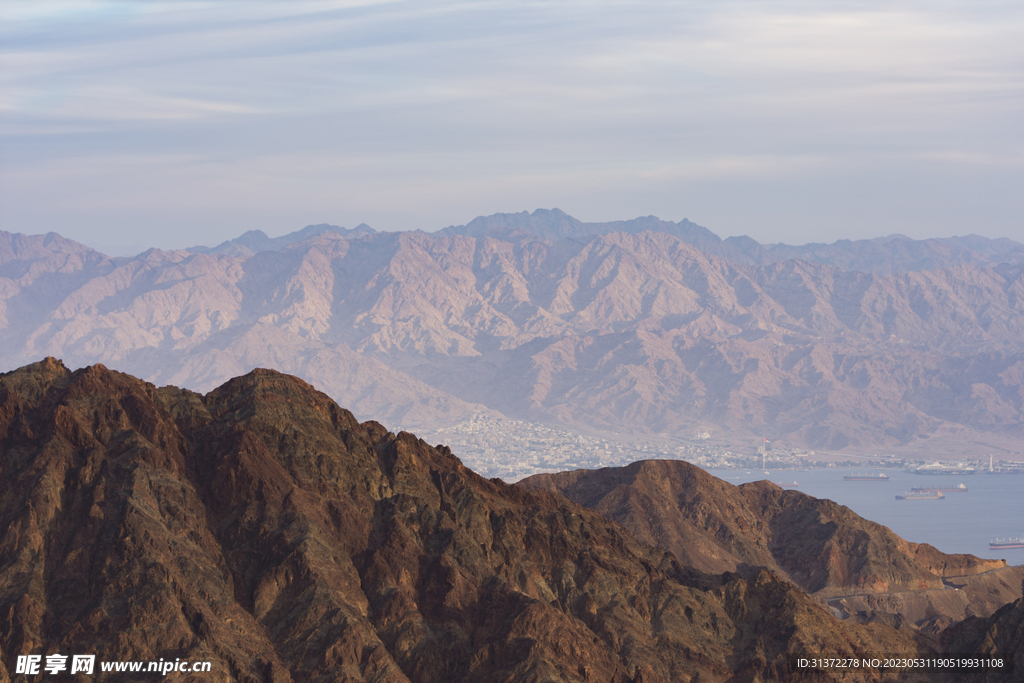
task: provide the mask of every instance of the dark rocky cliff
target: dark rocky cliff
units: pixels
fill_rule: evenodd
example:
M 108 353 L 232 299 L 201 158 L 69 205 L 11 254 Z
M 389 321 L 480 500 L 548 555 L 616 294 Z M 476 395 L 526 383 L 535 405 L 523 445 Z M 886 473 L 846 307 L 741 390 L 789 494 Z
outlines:
M 923 646 L 907 631 L 837 622 L 820 604 L 769 571 L 714 575 L 686 567 L 673 556 L 637 540 L 621 526 L 562 497 L 485 480 L 465 468 L 445 447 L 433 448 L 408 433 L 393 435 L 374 422 L 362 423 L 299 379 L 259 369 L 204 396 L 170 387 L 162 389 L 97 365 L 73 372 L 49 358 L 0 378 L 0 681 L 25 680 L 12 672 L 17 654 L 96 653 L 100 659 L 210 659 L 216 672 L 182 680 L 267 681 L 601 681 L 612 682 L 834 680 L 829 673 L 796 677 L 788 666 L 789 654 L 919 651 Z M 870 672 L 841 680 L 878 680 Z

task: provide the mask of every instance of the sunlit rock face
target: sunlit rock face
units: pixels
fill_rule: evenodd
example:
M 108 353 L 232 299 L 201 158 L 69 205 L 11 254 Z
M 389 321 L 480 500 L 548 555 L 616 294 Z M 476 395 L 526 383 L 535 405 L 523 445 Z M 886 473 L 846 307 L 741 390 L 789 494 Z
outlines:
M 921 444 L 1002 444 L 1012 451 L 1024 428 L 1024 282 L 1019 253 L 991 245 L 902 242 L 839 245 L 794 254 L 864 268 L 871 258 L 940 269 L 869 272 L 809 261 L 740 258 L 732 247 L 698 226 L 644 220 L 623 222 L 614 233 L 588 228 L 563 215 L 517 223 L 507 216 L 442 234 L 312 230 L 288 240 L 248 239 L 207 251 L 146 252 L 133 259 L 112 259 L 55 235 L 36 237 L 0 234 L 0 369 L 11 369 L 53 354 L 74 367 L 100 362 L 159 384 L 172 384 L 204 392 L 256 367 L 272 367 L 309 380 L 358 414 L 391 425 L 444 426 L 481 412 L 527 420 L 640 434 L 689 434 L 699 426 L 740 439 L 768 436 L 779 446 L 860 450 Z M 896 256 L 922 250 L 931 256 L 900 260 Z

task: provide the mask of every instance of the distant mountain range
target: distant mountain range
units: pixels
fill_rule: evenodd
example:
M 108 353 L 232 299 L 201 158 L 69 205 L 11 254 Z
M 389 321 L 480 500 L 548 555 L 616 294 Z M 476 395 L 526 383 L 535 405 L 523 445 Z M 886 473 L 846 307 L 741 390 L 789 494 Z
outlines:
M 511 237 L 523 232 L 546 240 L 581 239 L 616 232 L 635 234 L 648 231 L 666 233 L 709 254 L 720 256 L 733 263 L 747 265 L 765 265 L 796 259 L 852 270 L 877 274 L 940 269 L 966 264 L 983 266 L 1004 263 L 1024 263 L 1024 244 L 1003 238 L 993 240 L 976 235 L 959 237 L 916 240 L 900 235 L 858 240 L 840 240 L 832 244 L 814 243 L 797 246 L 778 244 L 763 245 L 746 236 L 730 237 L 723 240 L 708 229 L 684 219 L 675 223 L 649 216 L 626 221 L 583 223 L 557 209 L 479 217 L 464 226 L 451 226 L 437 233 L 478 237 Z
M 327 233 L 348 238 L 377 234 L 370 226 L 362 224 L 353 229 L 348 229 L 327 224 L 309 225 L 300 230 L 275 238 L 270 238 L 261 230 L 249 231 L 237 238 L 223 242 L 215 247 L 201 246 L 190 247 L 186 250 L 194 253 L 217 254 L 246 257 L 265 251 L 277 251 L 295 243 Z
M 10 369 L 52 354 L 76 367 L 101 362 L 153 381 L 206 391 L 257 366 L 272 367 L 308 378 L 359 415 L 377 417 L 392 425 L 443 426 L 480 411 L 605 431 L 688 435 L 699 425 L 735 439 L 767 436 L 778 444 L 824 448 L 942 447 L 1013 451 L 1024 431 L 1024 244 L 973 237 L 916 241 L 901 237 L 796 247 L 758 244 L 747 238 L 722 239 L 690 221 L 664 222 L 652 217 L 614 223 L 585 224 L 557 210 L 530 213 L 498 214 L 437 232 L 378 233 L 364 225 L 350 230 L 320 224 L 277 239 L 255 231 L 216 247 L 166 252 L 152 249 L 133 258 L 111 258 L 54 234 L 33 237 L 0 232 L 0 369 Z
M 746 236 L 729 237 L 723 240 L 711 231 L 686 219 L 675 223 L 650 216 L 624 221 L 584 223 L 557 209 L 538 209 L 532 213 L 500 214 L 478 217 L 466 225 L 448 227 L 429 234 L 518 239 L 525 234 L 551 241 L 585 239 L 614 232 L 633 234 L 649 231 L 668 234 L 707 253 L 717 255 L 733 263 L 745 265 L 765 265 L 796 259 L 858 271 L 877 274 L 940 269 L 967 264 L 982 266 L 1004 263 L 1024 264 L 1024 244 L 1005 238 L 991 239 L 975 235 L 917 240 L 902 235 L 856 240 L 843 239 L 830 244 L 816 243 L 795 246 L 778 243 L 763 245 Z M 264 251 L 275 251 L 323 233 L 332 233 L 348 238 L 377 233 L 365 223 L 351 229 L 319 223 L 274 239 L 256 229 L 214 247 L 202 246 L 190 247 L 187 251 L 247 256 Z

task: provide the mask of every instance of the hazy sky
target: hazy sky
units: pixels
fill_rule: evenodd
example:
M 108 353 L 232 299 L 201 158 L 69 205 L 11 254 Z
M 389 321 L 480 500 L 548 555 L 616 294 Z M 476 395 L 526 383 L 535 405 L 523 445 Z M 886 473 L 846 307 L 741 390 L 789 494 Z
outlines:
M 320 221 L 351 227 L 364 222 L 379 230 L 436 229 L 484 214 L 557 207 L 583 220 L 604 221 L 652 214 L 671 221 L 686 217 L 722 235 L 748 234 L 760 241 L 798 243 L 899 233 L 920 237 L 973 233 L 1024 239 L 1024 3 L 972 1 L 604 1 L 566 2 L 492 1 L 90 1 L 4 0 L 0 5 L 0 229 L 29 233 L 52 231 L 115 252 L 151 245 L 173 247 L 220 242 L 256 227 L 276 236 Z

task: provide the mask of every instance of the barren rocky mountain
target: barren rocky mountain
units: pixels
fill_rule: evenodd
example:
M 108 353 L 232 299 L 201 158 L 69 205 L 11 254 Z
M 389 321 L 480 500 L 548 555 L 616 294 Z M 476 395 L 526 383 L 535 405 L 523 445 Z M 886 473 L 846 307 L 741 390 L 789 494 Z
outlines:
M 1002 263 L 1024 263 L 1024 244 L 1004 238 L 992 240 L 975 235 L 960 237 L 915 240 L 902 235 L 856 240 L 840 240 L 832 244 L 816 243 L 796 246 L 783 244 L 761 244 L 746 236 L 722 239 L 709 230 L 685 219 L 676 223 L 651 216 L 625 221 L 585 223 L 555 209 L 480 217 L 463 226 L 449 226 L 438 234 L 503 237 L 522 232 L 553 241 L 568 238 L 578 239 L 614 232 L 636 233 L 648 231 L 670 234 L 706 253 L 720 256 L 734 263 L 745 265 L 764 265 L 795 259 L 836 266 L 842 269 L 878 274 L 941 269 L 961 265 L 992 266 Z
M 1020 438 L 1024 425 L 1024 265 L 990 263 L 1013 245 L 974 245 L 975 260 L 939 270 L 876 274 L 797 260 L 745 266 L 691 245 L 719 239 L 699 226 L 638 219 L 615 232 L 572 231 L 573 222 L 562 213 L 564 238 L 543 239 L 496 217 L 442 234 L 342 231 L 323 226 L 281 240 L 261 252 L 258 236 L 205 253 L 149 251 L 133 259 L 111 259 L 58 236 L 0 235 L 0 367 L 8 369 L 55 354 L 75 367 L 103 361 L 152 381 L 205 391 L 256 366 L 270 366 L 305 377 L 357 412 L 392 425 L 444 425 L 482 410 L 511 417 L 612 431 L 690 435 L 698 425 L 739 439 L 767 436 L 779 444 L 833 449 L 899 447 L 942 439 L 989 450 Z
M 976 616 L 968 618 L 944 632 L 942 640 L 949 652 L 971 653 L 979 656 L 1004 659 L 1008 662 L 1001 670 L 971 671 L 960 671 L 943 677 L 939 680 L 961 683 L 1014 683 L 1021 680 L 1024 669 L 1024 597 L 1003 607 L 994 614 L 987 617 Z
M 1022 568 L 1007 566 L 1004 560 L 985 560 L 969 555 L 947 555 L 928 545 L 905 541 L 883 526 L 860 517 L 845 506 L 781 488 L 767 481 L 733 486 L 688 463 L 662 460 L 637 462 L 625 467 L 535 475 L 517 483 L 527 489 L 557 492 L 622 524 L 640 539 L 671 551 L 682 562 L 708 572 L 749 571 L 755 567 L 767 567 L 850 616 L 877 617 L 934 631 L 968 615 L 985 616 L 1021 597 Z
M 793 672 L 792 655 L 928 652 L 928 642 L 906 629 L 836 621 L 825 607 L 769 570 L 715 575 L 681 565 L 672 555 L 639 541 L 619 525 L 560 496 L 485 480 L 467 469 L 444 447 L 431 447 L 408 433 L 392 434 L 375 422 L 363 423 L 297 378 L 258 369 L 205 395 L 152 385 L 97 365 L 71 372 L 58 361 L 49 358 L 0 377 L 0 681 L 23 680 L 8 668 L 19 654 L 92 653 L 105 660 L 210 660 L 217 680 L 246 682 L 319 681 L 593 681 L 625 682 L 879 681 L 878 673 Z M 178 680 L 209 680 L 211 674 L 193 674 Z

